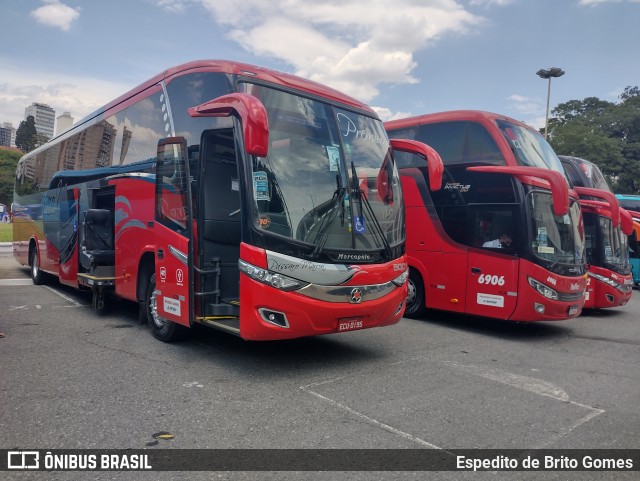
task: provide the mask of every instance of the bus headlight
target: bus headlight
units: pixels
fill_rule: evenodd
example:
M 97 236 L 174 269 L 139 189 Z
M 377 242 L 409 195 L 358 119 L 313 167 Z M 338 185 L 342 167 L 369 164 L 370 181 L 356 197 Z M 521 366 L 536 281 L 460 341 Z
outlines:
M 558 292 L 553 289 L 541 283 L 530 277 L 528 277 L 528 281 L 531 286 L 535 289 L 542 295 L 547 298 L 554 300 L 558 300 Z
M 407 268 L 401 275 L 392 280 L 393 283 L 398 286 L 402 286 L 408 279 L 409 275 L 409 271 Z
M 622 290 L 621 285 L 612 279 L 605 276 L 604 276 L 590 272 L 588 274 L 595 279 L 600 281 L 614 288 Z
M 239 269 L 253 279 L 259 282 L 284 291 L 290 291 L 299 289 L 308 285 L 308 283 L 302 282 L 287 276 L 264 269 L 258 267 L 239 259 L 238 263 Z

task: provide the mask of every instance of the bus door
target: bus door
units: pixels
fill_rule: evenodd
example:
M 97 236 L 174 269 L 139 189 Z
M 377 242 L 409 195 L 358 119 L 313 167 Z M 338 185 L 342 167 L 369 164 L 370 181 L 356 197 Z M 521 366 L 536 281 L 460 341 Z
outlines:
M 191 322 L 192 303 L 190 282 L 193 256 L 191 250 L 192 226 L 191 215 L 191 187 L 189 167 L 187 159 L 187 147 L 185 137 L 169 137 L 159 141 L 157 154 L 155 200 L 155 265 L 158 315 L 176 323 L 189 326 Z
M 515 209 L 506 205 L 480 209 L 471 216 L 474 220 L 474 248 L 469 250 L 467 268 L 467 295 L 466 310 L 467 314 L 505 319 L 509 319 L 517 305 L 519 265 L 518 247 L 522 242 L 519 237 L 522 230 L 517 228 Z
M 200 201 L 201 211 L 198 216 L 199 264 L 198 292 L 203 303 L 200 310 L 204 320 L 229 324 L 235 327 L 239 313 L 239 295 L 240 272 L 238 268 L 238 262 L 240 255 L 241 229 L 241 217 L 240 184 L 236 148 L 236 140 L 233 129 L 206 130 L 202 136 L 201 148 Z

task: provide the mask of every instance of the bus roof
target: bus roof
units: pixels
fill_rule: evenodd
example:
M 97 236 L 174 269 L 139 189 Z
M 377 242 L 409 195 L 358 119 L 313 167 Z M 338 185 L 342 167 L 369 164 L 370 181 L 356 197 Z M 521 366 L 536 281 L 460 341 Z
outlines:
M 481 123 L 489 121 L 502 120 L 524 127 L 536 132 L 538 131 L 531 126 L 515 119 L 500 114 L 477 110 L 452 110 L 450 111 L 438 112 L 389 121 L 385 122 L 385 128 L 388 130 L 406 128 L 417 125 L 440 122 L 463 121 L 473 121 Z
M 164 80 L 174 77 L 194 72 L 217 72 L 242 76 L 249 80 L 259 80 L 283 87 L 295 89 L 309 94 L 319 96 L 340 104 L 364 111 L 377 117 L 376 112 L 367 105 L 355 99 L 332 88 L 319 83 L 290 74 L 262 67 L 244 63 L 226 60 L 197 60 L 175 66 L 167 69 L 113 100 L 77 122 L 73 127 L 60 135 L 67 135 L 89 121 L 106 113 L 111 109 L 127 101 L 140 93 Z

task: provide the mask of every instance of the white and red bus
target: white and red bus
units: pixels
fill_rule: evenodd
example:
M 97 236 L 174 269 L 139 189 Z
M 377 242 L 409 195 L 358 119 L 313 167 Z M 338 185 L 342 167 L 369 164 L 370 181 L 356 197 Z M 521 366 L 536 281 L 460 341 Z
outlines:
M 624 305 L 629 301 L 632 295 L 633 281 L 629 256 L 628 236 L 633 233 L 633 222 L 630 214 L 625 210 L 619 208 L 619 203 L 598 166 L 587 160 L 578 157 L 561 155 L 559 158 L 570 180 L 580 197 L 585 236 L 585 249 L 588 266 L 588 274 L 584 308 L 594 309 L 616 307 Z
M 407 262 L 411 266 L 406 316 L 422 316 L 427 308 L 506 320 L 525 321 L 562 320 L 579 316 L 584 303 L 586 272 L 581 214 L 577 194 L 571 191 L 560 162 L 550 146 L 540 134 L 523 123 L 500 115 L 476 111 L 451 111 L 386 122 L 385 127 L 390 137 L 412 139 L 429 144 L 441 157 L 445 170 L 441 191 L 428 189 L 428 173 L 423 160 L 413 155 L 399 153 L 396 157 L 405 195 L 407 231 Z
M 23 157 L 17 167 L 15 193 L 14 255 L 18 262 L 29 266 L 36 285 L 52 275 L 68 286 L 92 288 L 94 307 L 103 308 L 107 293 L 137 302 L 155 337 L 165 342 L 177 339 L 193 324 L 203 324 L 253 340 L 285 339 L 396 324 L 402 317 L 407 296 L 404 215 L 401 185 L 388 138 L 381 121 L 369 107 L 328 87 L 277 71 L 229 61 L 198 61 L 170 68 L 103 107 L 60 136 Z M 430 152 L 423 144 L 403 144 L 398 147 L 424 156 Z M 439 158 L 428 160 L 436 177 Z

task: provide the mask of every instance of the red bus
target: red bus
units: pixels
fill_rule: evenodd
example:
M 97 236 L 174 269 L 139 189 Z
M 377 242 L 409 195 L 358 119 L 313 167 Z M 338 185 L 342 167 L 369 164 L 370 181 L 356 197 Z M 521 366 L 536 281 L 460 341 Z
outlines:
M 585 248 L 588 271 L 587 285 L 584 307 L 597 309 L 622 306 L 628 302 L 632 295 L 633 281 L 629 256 L 628 236 L 633 233 L 633 222 L 629 213 L 625 210 L 619 208 L 619 203 L 597 165 L 587 160 L 571 156 L 559 156 L 563 166 L 580 199 L 585 235 Z
M 210 60 L 193 62 L 170 68 L 80 121 L 70 130 L 23 157 L 17 166 L 15 192 L 14 256 L 21 264 L 30 266 L 33 280 L 37 285 L 53 274 L 63 284 L 92 290 L 94 307 L 103 308 L 107 294 L 138 302 L 154 336 L 164 342 L 177 339 L 196 323 L 211 326 L 250 340 L 275 340 L 390 325 L 402 319 L 407 295 L 403 196 L 389 139 L 379 118 L 369 107 L 328 87 L 287 74 L 242 63 Z M 397 147 L 424 156 L 431 152 L 420 143 L 402 143 Z M 429 159 L 435 177 L 438 159 Z
M 579 316 L 584 303 L 586 273 L 581 215 L 577 195 L 571 191 L 560 162 L 550 146 L 539 133 L 522 123 L 500 115 L 476 111 L 451 111 L 386 122 L 385 127 L 391 137 L 417 140 L 428 144 L 439 153 L 445 168 L 442 190 L 434 192 L 428 188 L 428 174 L 423 160 L 410 154 L 399 153 L 396 157 L 405 195 L 407 221 L 407 259 L 410 269 L 409 293 L 405 316 L 422 316 L 427 308 L 514 321 L 562 320 Z

